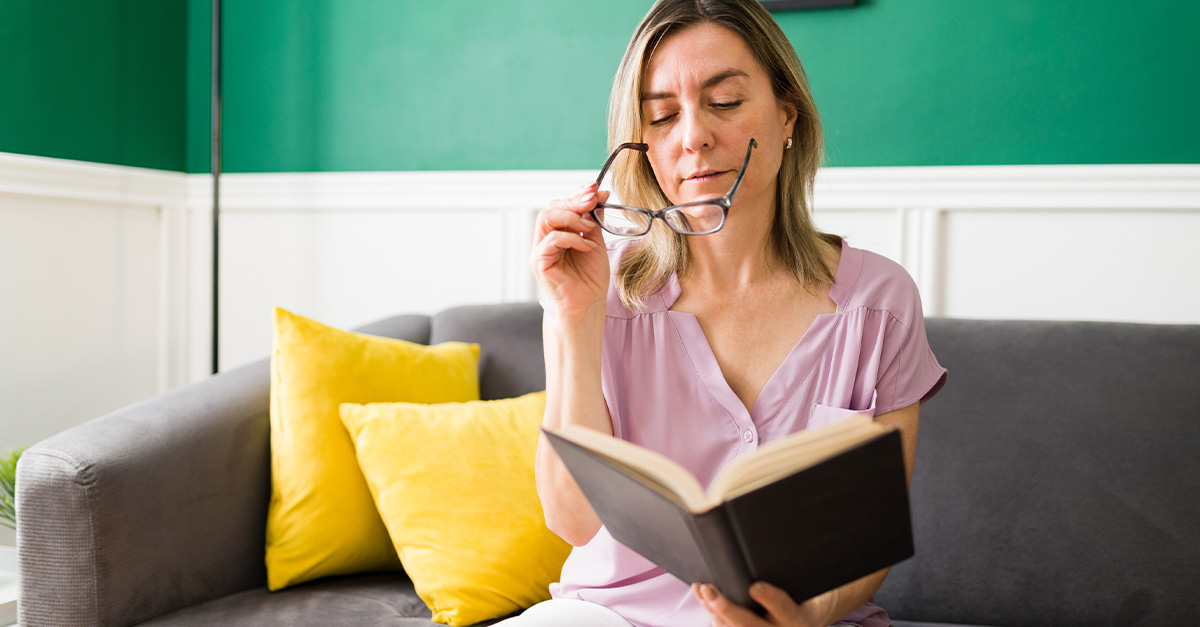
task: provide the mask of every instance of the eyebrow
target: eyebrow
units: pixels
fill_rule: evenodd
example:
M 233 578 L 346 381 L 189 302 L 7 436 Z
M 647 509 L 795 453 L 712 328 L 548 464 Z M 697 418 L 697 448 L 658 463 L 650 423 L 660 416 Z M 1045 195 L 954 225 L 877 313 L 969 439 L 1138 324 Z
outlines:
M 730 78 L 737 77 L 749 77 L 746 72 L 736 69 L 727 69 L 705 80 L 701 85 L 701 90 L 710 88 Z M 665 99 L 675 97 L 675 94 L 668 92 L 646 92 L 641 97 L 641 103 L 651 100 Z

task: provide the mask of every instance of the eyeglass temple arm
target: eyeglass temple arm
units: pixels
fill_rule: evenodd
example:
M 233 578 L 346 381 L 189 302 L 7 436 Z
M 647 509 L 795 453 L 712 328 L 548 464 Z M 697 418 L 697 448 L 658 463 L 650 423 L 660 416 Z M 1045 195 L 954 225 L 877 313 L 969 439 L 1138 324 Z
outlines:
M 731 202 L 741 183 L 745 172 L 750 160 L 753 149 L 757 147 L 757 143 L 755 139 L 752 138 L 749 143 L 743 166 L 738 175 L 732 187 L 725 197 L 727 202 Z
M 645 153 L 648 149 L 648 145 L 644 143 L 627 142 L 620 145 L 611 153 L 596 179 L 596 184 L 600 184 L 612 163 L 620 152 L 625 149 L 631 149 Z

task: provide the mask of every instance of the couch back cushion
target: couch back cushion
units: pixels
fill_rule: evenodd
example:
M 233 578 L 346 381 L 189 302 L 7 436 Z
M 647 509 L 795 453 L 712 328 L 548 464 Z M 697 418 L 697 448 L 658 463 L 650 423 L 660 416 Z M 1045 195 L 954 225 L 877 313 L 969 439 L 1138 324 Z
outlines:
M 483 401 L 510 398 L 545 389 L 546 385 L 542 338 L 542 307 L 537 302 L 455 307 L 437 314 L 432 318 L 430 344 L 446 341 L 460 341 L 480 344 L 481 350 L 479 362 L 480 396 Z
M 922 408 L 912 494 L 916 556 L 893 569 L 876 599 L 897 619 L 1002 626 L 1087 626 L 1151 624 L 1195 624 L 1200 618 L 1196 597 L 1200 577 L 1200 415 L 1200 325 L 1150 325 L 1074 322 L 984 321 L 928 319 L 929 341 L 941 364 L 949 369 L 949 381 L 941 393 Z

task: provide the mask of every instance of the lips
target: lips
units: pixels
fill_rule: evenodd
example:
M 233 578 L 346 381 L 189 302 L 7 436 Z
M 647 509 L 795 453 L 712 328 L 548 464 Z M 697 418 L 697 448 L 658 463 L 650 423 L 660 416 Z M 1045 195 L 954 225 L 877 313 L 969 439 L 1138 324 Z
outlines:
M 684 179 L 686 182 L 703 183 L 710 182 L 727 173 L 731 172 L 730 170 L 720 171 L 714 171 L 709 170 L 705 171 L 701 171 L 691 175 Z

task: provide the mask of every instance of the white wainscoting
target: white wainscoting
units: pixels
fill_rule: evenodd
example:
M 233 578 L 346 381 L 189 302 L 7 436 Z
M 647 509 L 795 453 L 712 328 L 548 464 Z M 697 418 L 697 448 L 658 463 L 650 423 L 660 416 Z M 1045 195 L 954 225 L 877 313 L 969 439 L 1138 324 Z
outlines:
M 52 159 L 0 154 L 0 450 L 30 445 L 47 436 L 121 406 L 189 381 L 187 369 L 186 238 L 187 180 L 182 174 Z
M 211 177 L 0 154 L 0 447 L 22 445 L 153 393 L 201 379 L 210 372 Z M 1190 165 L 838 168 L 819 173 L 815 202 L 818 225 L 904 264 L 922 290 L 927 315 L 990 318 L 1078 319 L 1200 323 L 1200 186 L 1200 166 Z M 271 307 L 279 306 L 344 329 L 401 312 L 432 313 L 457 304 L 527 301 L 538 292 L 526 265 L 534 217 L 541 206 L 595 176 L 592 171 L 520 171 L 512 172 L 428 172 L 236 174 L 222 176 L 221 289 L 221 367 L 222 371 L 269 355 Z

